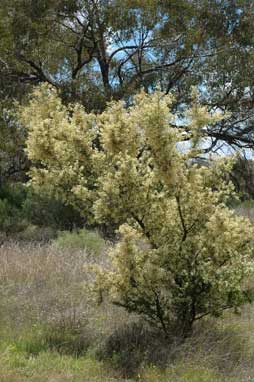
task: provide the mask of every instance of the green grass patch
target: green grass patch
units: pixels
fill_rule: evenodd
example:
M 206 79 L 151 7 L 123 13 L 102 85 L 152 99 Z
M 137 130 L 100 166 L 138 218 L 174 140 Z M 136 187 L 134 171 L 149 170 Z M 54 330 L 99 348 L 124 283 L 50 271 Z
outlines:
M 120 380 L 113 377 L 115 376 L 109 372 L 104 364 L 93 359 L 84 357 L 78 359 L 74 357 L 59 354 L 52 352 L 43 352 L 36 356 L 29 356 L 25 353 L 20 352 L 16 347 L 9 345 L 0 356 L 0 381 L 3 382 L 117 382 Z
M 140 374 L 140 382 L 226 382 L 223 376 L 219 374 L 216 370 L 209 368 L 196 365 L 189 365 L 185 363 L 180 363 L 173 366 L 167 368 L 163 370 L 154 366 L 149 367 L 144 369 Z M 233 380 L 227 377 L 227 382 L 233 382 Z
M 92 253 L 96 255 L 100 255 L 106 247 L 106 243 L 104 239 L 100 236 L 98 232 L 94 231 L 90 231 L 86 229 L 82 229 L 75 231 L 70 232 L 68 231 L 63 231 L 59 233 L 58 237 L 55 242 L 57 246 L 62 249 L 77 249 L 86 250 L 90 253 Z

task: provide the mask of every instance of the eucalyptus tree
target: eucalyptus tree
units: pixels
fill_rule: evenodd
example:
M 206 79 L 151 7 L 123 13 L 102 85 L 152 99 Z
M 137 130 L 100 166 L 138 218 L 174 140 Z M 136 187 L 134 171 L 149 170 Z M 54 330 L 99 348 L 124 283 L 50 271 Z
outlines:
M 89 111 L 100 112 L 104 110 L 108 101 L 123 99 L 131 104 L 133 95 L 142 88 L 151 93 L 158 85 L 164 93 L 173 93 L 175 97 L 174 106 L 180 114 L 190 104 L 190 86 L 195 85 L 200 88 L 200 101 L 209 107 L 210 111 L 219 111 L 232 114 L 229 118 L 220 121 L 204 132 L 208 151 L 218 149 L 223 142 L 235 148 L 253 148 L 253 94 L 254 78 L 252 69 L 254 61 L 253 45 L 254 5 L 252 0 L 174 0 L 170 1 L 134 0 L 2 0 L 0 7 L 0 102 L 11 109 L 14 99 L 24 103 L 33 86 L 46 82 L 57 88 L 65 103 L 79 102 Z M 6 120 L 0 123 L 11 131 Z

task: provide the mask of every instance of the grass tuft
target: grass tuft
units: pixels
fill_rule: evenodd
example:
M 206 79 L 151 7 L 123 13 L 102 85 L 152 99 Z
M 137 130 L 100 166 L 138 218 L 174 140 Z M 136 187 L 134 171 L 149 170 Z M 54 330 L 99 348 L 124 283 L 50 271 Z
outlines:
M 105 250 L 106 244 L 103 238 L 99 234 L 99 233 L 95 231 L 91 231 L 84 229 L 80 230 L 70 232 L 68 231 L 63 231 L 59 233 L 58 237 L 55 242 L 58 248 L 65 249 L 76 249 L 85 250 L 90 253 L 97 255 L 100 255 Z

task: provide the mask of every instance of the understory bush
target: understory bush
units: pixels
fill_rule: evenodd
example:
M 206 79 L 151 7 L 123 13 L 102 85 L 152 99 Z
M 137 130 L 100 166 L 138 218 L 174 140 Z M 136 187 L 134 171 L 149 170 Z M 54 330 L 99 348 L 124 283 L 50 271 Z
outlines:
M 74 208 L 65 205 L 61 201 L 36 193 L 29 187 L 20 183 L 13 183 L 11 184 L 3 184 L 0 188 L 0 232 L 10 235 L 19 233 L 17 239 L 34 241 L 47 240 L 54 238 L 57 230 L 61 230 L 77 228 L 83 226 L 84 220 Z
M 67 205 L 56 199 L 39 193 L 35 193 L 31 188 L 28 188 L 27 196 L 22 205 L 22 209 L 23 213 L 26 218 L 32 225 L 39 226 L 50 227 L 56 230 L 69 230 L 83 226 L 85 221 L 81 216 L 79 212 L 72 207 Z
M 9 185 L 5 184 L 0 186 L 0 231 L 7 234 L 15 233 L 23 230 L 27 225 L 27 221 L 25 216 L 22 211 L 22 205 L 24 200 L 26 196 L 26 192 L 22 185 L 18 184 L 14 185 Z

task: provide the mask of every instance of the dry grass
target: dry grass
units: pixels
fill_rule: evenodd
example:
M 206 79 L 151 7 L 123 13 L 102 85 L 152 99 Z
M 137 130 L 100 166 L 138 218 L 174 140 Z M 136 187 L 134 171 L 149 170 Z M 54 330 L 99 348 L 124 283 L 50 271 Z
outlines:
M 168 341 L 159 333 L 153 330 L 135 317 L 118 308 L 105 304 L 99 307 L 95 306 L 87 295 L 84 283 L 89 276 L 82 265 L 86 262 L 107 262 L 103 257 L 95 258 L 84 251 L 74 250 L 60 250 L 56 246 L 48 245 L 10 243 L 0 247 L 0 333 L 2 340 L 0 352 L 0 382 L 42 382 L 47 381 L 72 382 L 86 382 L 123 381 L 127 378 L 141 382 L 249 382 L 254 380 L 254 322 L 253 307 L 247 306 L 240 317 L 228 312 L 224 319 L 205 321 L 196 326 L 194 334 L 184 343 L 173 337 Z
M 254 222 L 254 202 L 250 201 L 252 202 L 244 203 L 243 203 L 235 209 L 235 211 L 238 215 L 243 216 L 249 218 L 252 223 Z
M 84 351 L 92 344 L 96 344 L 108 336 L 120 326 L 124 325 L 129 319 L 129 315 L 123 310 L 104 304 L 100 307 L 96 306 L 87 293 L 85 283 L 90 277 L 84 267 L 84 263 L 97 261 L 106 263 L 105 258 L 92 255 L 83 250 L 63 250 L 54 245 L 22 244 L 13 242 L 0 247 L 0 334 L 9 330 L 12 338 L 20 338 L 24 334 L 25 338 L 32 337 L 36 343 L 35 332 L 47 331 L 47 340 L 54 348 L 54 341 L 58 351 L 63 339 L 66 343 L 65 349 L 72 351 L 70 344 L 76 345 L 78 353 L 82 353 L 82 346 Z M 40 345 L 33 343 L 33 348 Z M 61 338 L 65 333 L 67 338 Z
M 86 260 L 86 254 L 80 251 L 72 252 L 57 251 L 57 249 L 47 245 L 42 246 L 28 245 L 17 245 L 14 243 L 0 247 L 0 269 L 1 291 L 2 311 L 12 323 L 17 325 L 17 328 L 29 319 L 39 322 L 46 322 L 57 319 L 61 320 L 65 320 L 68 316 L 70 320 L 83 319 L 87 309 L 85 294 L 83 290 L 83 283 L 85 276 L 83 269 L 83 265 Z

